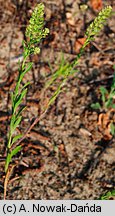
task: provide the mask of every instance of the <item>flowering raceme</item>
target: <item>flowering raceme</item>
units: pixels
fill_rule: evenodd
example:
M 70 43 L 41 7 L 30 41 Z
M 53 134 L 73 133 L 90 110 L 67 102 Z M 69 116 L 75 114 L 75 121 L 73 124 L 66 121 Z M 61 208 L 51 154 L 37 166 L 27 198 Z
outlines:
M 91 23 L 89 27 L 88 27 L 85 35 L 89 38 L 91 39 L 89 40 L 93 39 L 94 36 L 98 35 L 98 34 L 102 28 L 106 21 L 109 17 L 110 16 L 112 11 L 112 7 L 111 6 L 107 6 L 107 7 L 103 9 L 103 10 L 99 12 L 99 15 L 95 18 L 94 22 Z
M 36 47 L 36 44 L 40 43 L 41 39 L 46 37 L 48 35 L 49 31 L 49 29 L 48 28 L 44 28 L 44 5 L 41 3 L 37 5 L 34 10 L 32 14 L 32 16 L 29 21 L 29 24 L 26 29 L 26 33 L 25 33 L 27 38 L 29 38 L 29 40 L 27 44 L 28 45 L 27 48 L 30 54 L 38 54 L 40 52 L 40 48 Z

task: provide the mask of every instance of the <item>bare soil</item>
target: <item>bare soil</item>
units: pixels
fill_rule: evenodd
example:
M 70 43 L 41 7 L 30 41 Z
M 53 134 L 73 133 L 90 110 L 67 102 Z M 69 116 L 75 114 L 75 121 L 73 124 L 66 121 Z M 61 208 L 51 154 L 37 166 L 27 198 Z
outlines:
M 114 72 L 113 67 L 115 63 L 115 15 L 113 14 L 104 28 L 91 44 L 86 49 L 84 54 L 80 60 L 77 68 L 78 72 L 70 76 L 62 91 L 57 98 L 54 104 L 50 107 L 45 115 L 33 129 L 22 143 L 23 149 L 14 159 L 17 165 L 12 175 L 8 186 L 7 199 L 88 199 L 97 199 L 104 193 L 115 188 L 115 138 L 106 139 L 105 131 L 99 130 L 98 123 L 100 112 L 95 110 L 91 109 L 91 104 L 100 100 L 100 94 L 99 87 L 104 85 L 109 91 L 112 81 Z M 90 23 L 95 18 L 99 11 L 92 8 L 90 1 L 70 0 L 47 0 L 43 0 L 45 7 L 45 24 L 50 30 L 50 34 L 41 44 L 41 52 L 39 56 L 32 56 L 31 59 L 34 63 L 34 68 L 24 77 L 23 83 L 30 81 L 31 85 L 29 86 L 28 93 L 24 102 L 28 106 L 23 113 L 23 120 L 17 131 L 23 133 L 31 123 L 39 114 L 43 104 L 45 104 L 52 93 L 55 89 L 55 86 L 49 89 L 44 98 L 42 96 L 44 87 L 51 74 L 54 73 L 61 63 L 63 53 L 65 59 L 71 62 L 76 56 L 79 51 L 79 39 L 84 38 L 84 34 L 87 27 Z M 5 162 L 7 138 L 7 132 L 9 127 L 11 112 L 11 107 L 10 92 L 14 90 L 16 79 L 18 75 L 18 60 L 22 61 L 22 41 L 24 38 L 25 29 L 33 9 L 38 1 L 24 0 L 26 1 L 16 0 L 8 0 L 6 1 L 0 0 L 0 48 L 1 52 L 0 59 L 0 152 L 0 199 L 3 199 L 4 166 Z M 103 1 L 103 7 L 108 4 L 113 6 L 113 10 L 115 11 L 114 1 Z M 87 4 L 88 9 L 84 12 L 79 8 L 83 2 Z M 113 118 L 115 122 L 115 111 L 113 111 Z M 42 103 L 40 102 L 42 97 Z

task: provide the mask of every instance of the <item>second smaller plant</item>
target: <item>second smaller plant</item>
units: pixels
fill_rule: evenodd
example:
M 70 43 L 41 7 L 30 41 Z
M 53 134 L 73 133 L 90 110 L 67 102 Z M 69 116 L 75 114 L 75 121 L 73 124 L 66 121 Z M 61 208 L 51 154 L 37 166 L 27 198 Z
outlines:
M 98 102 L 90 104 L 92 105 L 90 106 L 94 109 L 98 109 L 102 111 L 107 111 L 107 109 L 111 108 L 115 109 L 114 98 L 115 100 L 115 72 L 114 74 L 113 81 L 109 92 L 105 87 L 101 86 L 100 89 L 102 104 Z M 115 69 L 115 66 L 114 67 Z
M 114 74 L 113 81 L 110 88 L 110 91 L 105 88 L 106 87 L 101 86 L 100 88 L 101 98 L 100 97 L 101 101 L 99 104 L 99 102 L 93 103 L 91 104 L 91 108 L 99 110 L 100 112 L 99 118 L 98 125 L 102 125 L 101 126 L 106 132 L 106 136 L 108 132 L 108 136 L 110 139 L 112 134 L 113 137 L 115 134 L 115 126 L 114 119 L 111 119 L 110 121 L 109 117 L 112 112 L 115 113 L 115 102 L 114 104 L 115 96 L 115 72 Z M 115 69 L 115 64 L 114 66 L 114 71 Z M 110 130 L 110 136 L 109 134 L 109 130 Z M 109 128 L 106 128 L 107 127 Z

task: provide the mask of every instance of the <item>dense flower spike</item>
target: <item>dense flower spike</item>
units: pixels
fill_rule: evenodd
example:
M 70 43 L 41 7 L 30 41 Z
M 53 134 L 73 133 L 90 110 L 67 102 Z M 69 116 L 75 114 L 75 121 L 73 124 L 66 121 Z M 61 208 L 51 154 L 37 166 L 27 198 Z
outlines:
M 111 6 L 107 6 L 107 7 L 103 9 L 103 10 L 99 12 L 99 15 L 95 18 L 94 22 L 91 23 L 89 27 L 88 27 L 85 35 L 91 40 L 91 38 L 92 40 L 94 36 L 98 35 L 98 34 L 102 28 L 106 21 L 109 17 L 110 16 L 112 11 L 112 7 Z
M 29 52 L 29 54 L 33 54 L 32 53 L 36 54 L 40 52 L 40 48 L 36 47 L 35 48 L 36 44 L 40 43 L 41 39 L 46 37 L 48 35 L 49 31 L 49 29 L 48 28 L 44 28 L 44 5 L 41 3 L 37 5 L 34 10 L 32 14 L 32 17 L 30 19 L 29 24 L 26 29 L 26 37 L 30 39 L 29 40 L 27 43 L 27 48 Z

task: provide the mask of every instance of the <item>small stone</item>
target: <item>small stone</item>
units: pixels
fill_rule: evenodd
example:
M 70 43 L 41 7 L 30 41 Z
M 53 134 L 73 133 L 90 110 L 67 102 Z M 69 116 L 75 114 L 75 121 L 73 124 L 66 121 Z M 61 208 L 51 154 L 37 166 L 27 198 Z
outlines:
M 92 136 L 92 135 L 88 130 L 84 128 L 80 128 L 79 131 L 80 135 L 87 136 Z

